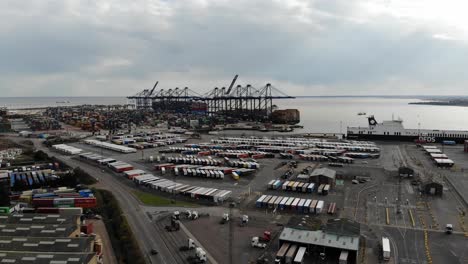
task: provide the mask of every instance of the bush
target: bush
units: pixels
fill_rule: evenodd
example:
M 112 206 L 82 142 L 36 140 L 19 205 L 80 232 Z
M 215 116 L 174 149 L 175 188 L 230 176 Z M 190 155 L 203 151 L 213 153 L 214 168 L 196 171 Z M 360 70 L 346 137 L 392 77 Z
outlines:
M 46 161 L 50 162 L 51 160 L 48 155 L 44 152 L 40 150 L 35 152 L 34 153 L 33 157 L 35 161 Z
M 73 175 L 77 180 L 80 184 L 91 185 L 97 183 L 97 180 L 82 169 L 79 167 L 75 167 L 77 168 L 73 169 Z
M 110 191 L 99 189 L 92 189 L 98 201 L 98 211 L 102 216 L 107 230 L 118 262 L 120 263 L 145 264 L 144 257 L 128 224 L 127 220 L 123 214 L 118 202 Z

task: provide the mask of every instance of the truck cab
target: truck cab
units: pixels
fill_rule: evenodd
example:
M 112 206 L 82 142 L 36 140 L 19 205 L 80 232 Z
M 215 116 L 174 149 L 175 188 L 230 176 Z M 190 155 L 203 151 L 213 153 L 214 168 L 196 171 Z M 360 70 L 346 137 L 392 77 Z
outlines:
M 445 233 L 448 234 L 452 234 L 453 232 L 453 225 L 451 224 L 447 224 L 445 228 Z

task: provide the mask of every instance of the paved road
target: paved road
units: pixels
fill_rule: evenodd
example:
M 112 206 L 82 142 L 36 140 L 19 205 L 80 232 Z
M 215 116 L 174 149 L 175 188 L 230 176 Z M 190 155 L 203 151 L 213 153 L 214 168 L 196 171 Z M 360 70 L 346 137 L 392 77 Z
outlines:
M 99 179 L 99 187 L 111 191 L 118 201 L 128 221 L 147 263 L 165 263 L 170 264 L 177 263 L 181 263 L 180 260 L 176 260 L 161 238 L 158 231 L 146 214 L 145 211 L 140 209 L 141 203 L 131 192 L 131 188 L 116 180 L 113 175 L 104 172 L 99 168 L 71 158 L 70 156 L 66 156 L 56 152 L 53 152 L 43 146 L 39 140 L 32 140 L 35 144 L 36 149 L 41 150 L 57 158 L 71 167 L 80 167 L 94 177 Z M 154 248 L 160 253 L 154 257 L 148 253 Z M 16 138 L 11 138 L 16 141 L 25 140 L 22 138 Z

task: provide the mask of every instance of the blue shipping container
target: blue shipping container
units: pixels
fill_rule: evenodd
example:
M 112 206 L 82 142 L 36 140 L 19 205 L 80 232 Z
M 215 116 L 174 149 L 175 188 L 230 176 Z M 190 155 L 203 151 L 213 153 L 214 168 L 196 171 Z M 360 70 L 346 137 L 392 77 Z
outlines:
M 256 207 L 260 208 L 262 207 L 262 203 L 266 196 L 267 195 L 262 195 L 256 202 Z

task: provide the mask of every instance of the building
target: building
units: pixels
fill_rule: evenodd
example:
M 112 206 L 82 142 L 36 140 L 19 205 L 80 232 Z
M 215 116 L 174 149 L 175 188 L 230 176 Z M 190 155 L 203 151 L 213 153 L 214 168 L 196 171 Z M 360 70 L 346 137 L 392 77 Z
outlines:
M 25 213 L 21 214 L 0 215 L 0 260 L 4 263 L 29 263 L 40 264 L 44 263 L 77 264 L 97 264 L 100 258 L 102 245 L 94 236 L 82 236 L 80 229 L 81 224 L 80 215 L 39 214 Z
M 272 120 L 274 123 L 285 124 L 296 124 L 300 122 L 300 114 L 299 110 L 295 109 L 285 109 L 283 110 L 276 110 L 272 112 Z
M 332 187 L 335 186 L 336 176 L 336 171 L 331 169 L 325 168 L 318 168 L 313 171 L 310 175 L 309 181 L 319 185 L 320 184 L 330 184 Z
M 26 237 L 6 236 L 2 236 L 0 239 L 0 251 L 13 251 L 26 252 L 30 251 L 41 252 L 72 253 L 81 252 L 92 252 L 94 249 L 94 238 L 90 237 L 64 238 L 42 237 Z
M 281 247 L 283 243 L 287 243 L 307 248 L 308 255 L 313 256 L 320 253 L 324 253 L 327 260 L 331 261 L 335 259 L 337 263 L 342 251 L 348 251 L 348 263 L 357 263 L 360 241 L 360 224 L 354 221 L 346 219 L 331 219 L 328 222 L 324 230 L 319 230 L 313 231 L 287 227 L 281 232 L 279 239 L 279 247 Z
M 80 215 L 69 215 L 47 214 L 24 214 L 0 215 L 0 224 L 66 224 L 79 225 L 80 221 Z
M 423 189 L 425 194 L 429 195 L 442 196 L 443 192 L 443 186 L 442 184 L 438 182 L 432 181 L 433 182 L 425 183 Z
M 7 251 L 0 251 L 0 258 L 3 263 L 23 263 L 46 264 L 54 263 L 61 264 L 97 264 L 96 254 L 92 253 L 49 253 L 29 252 Z

